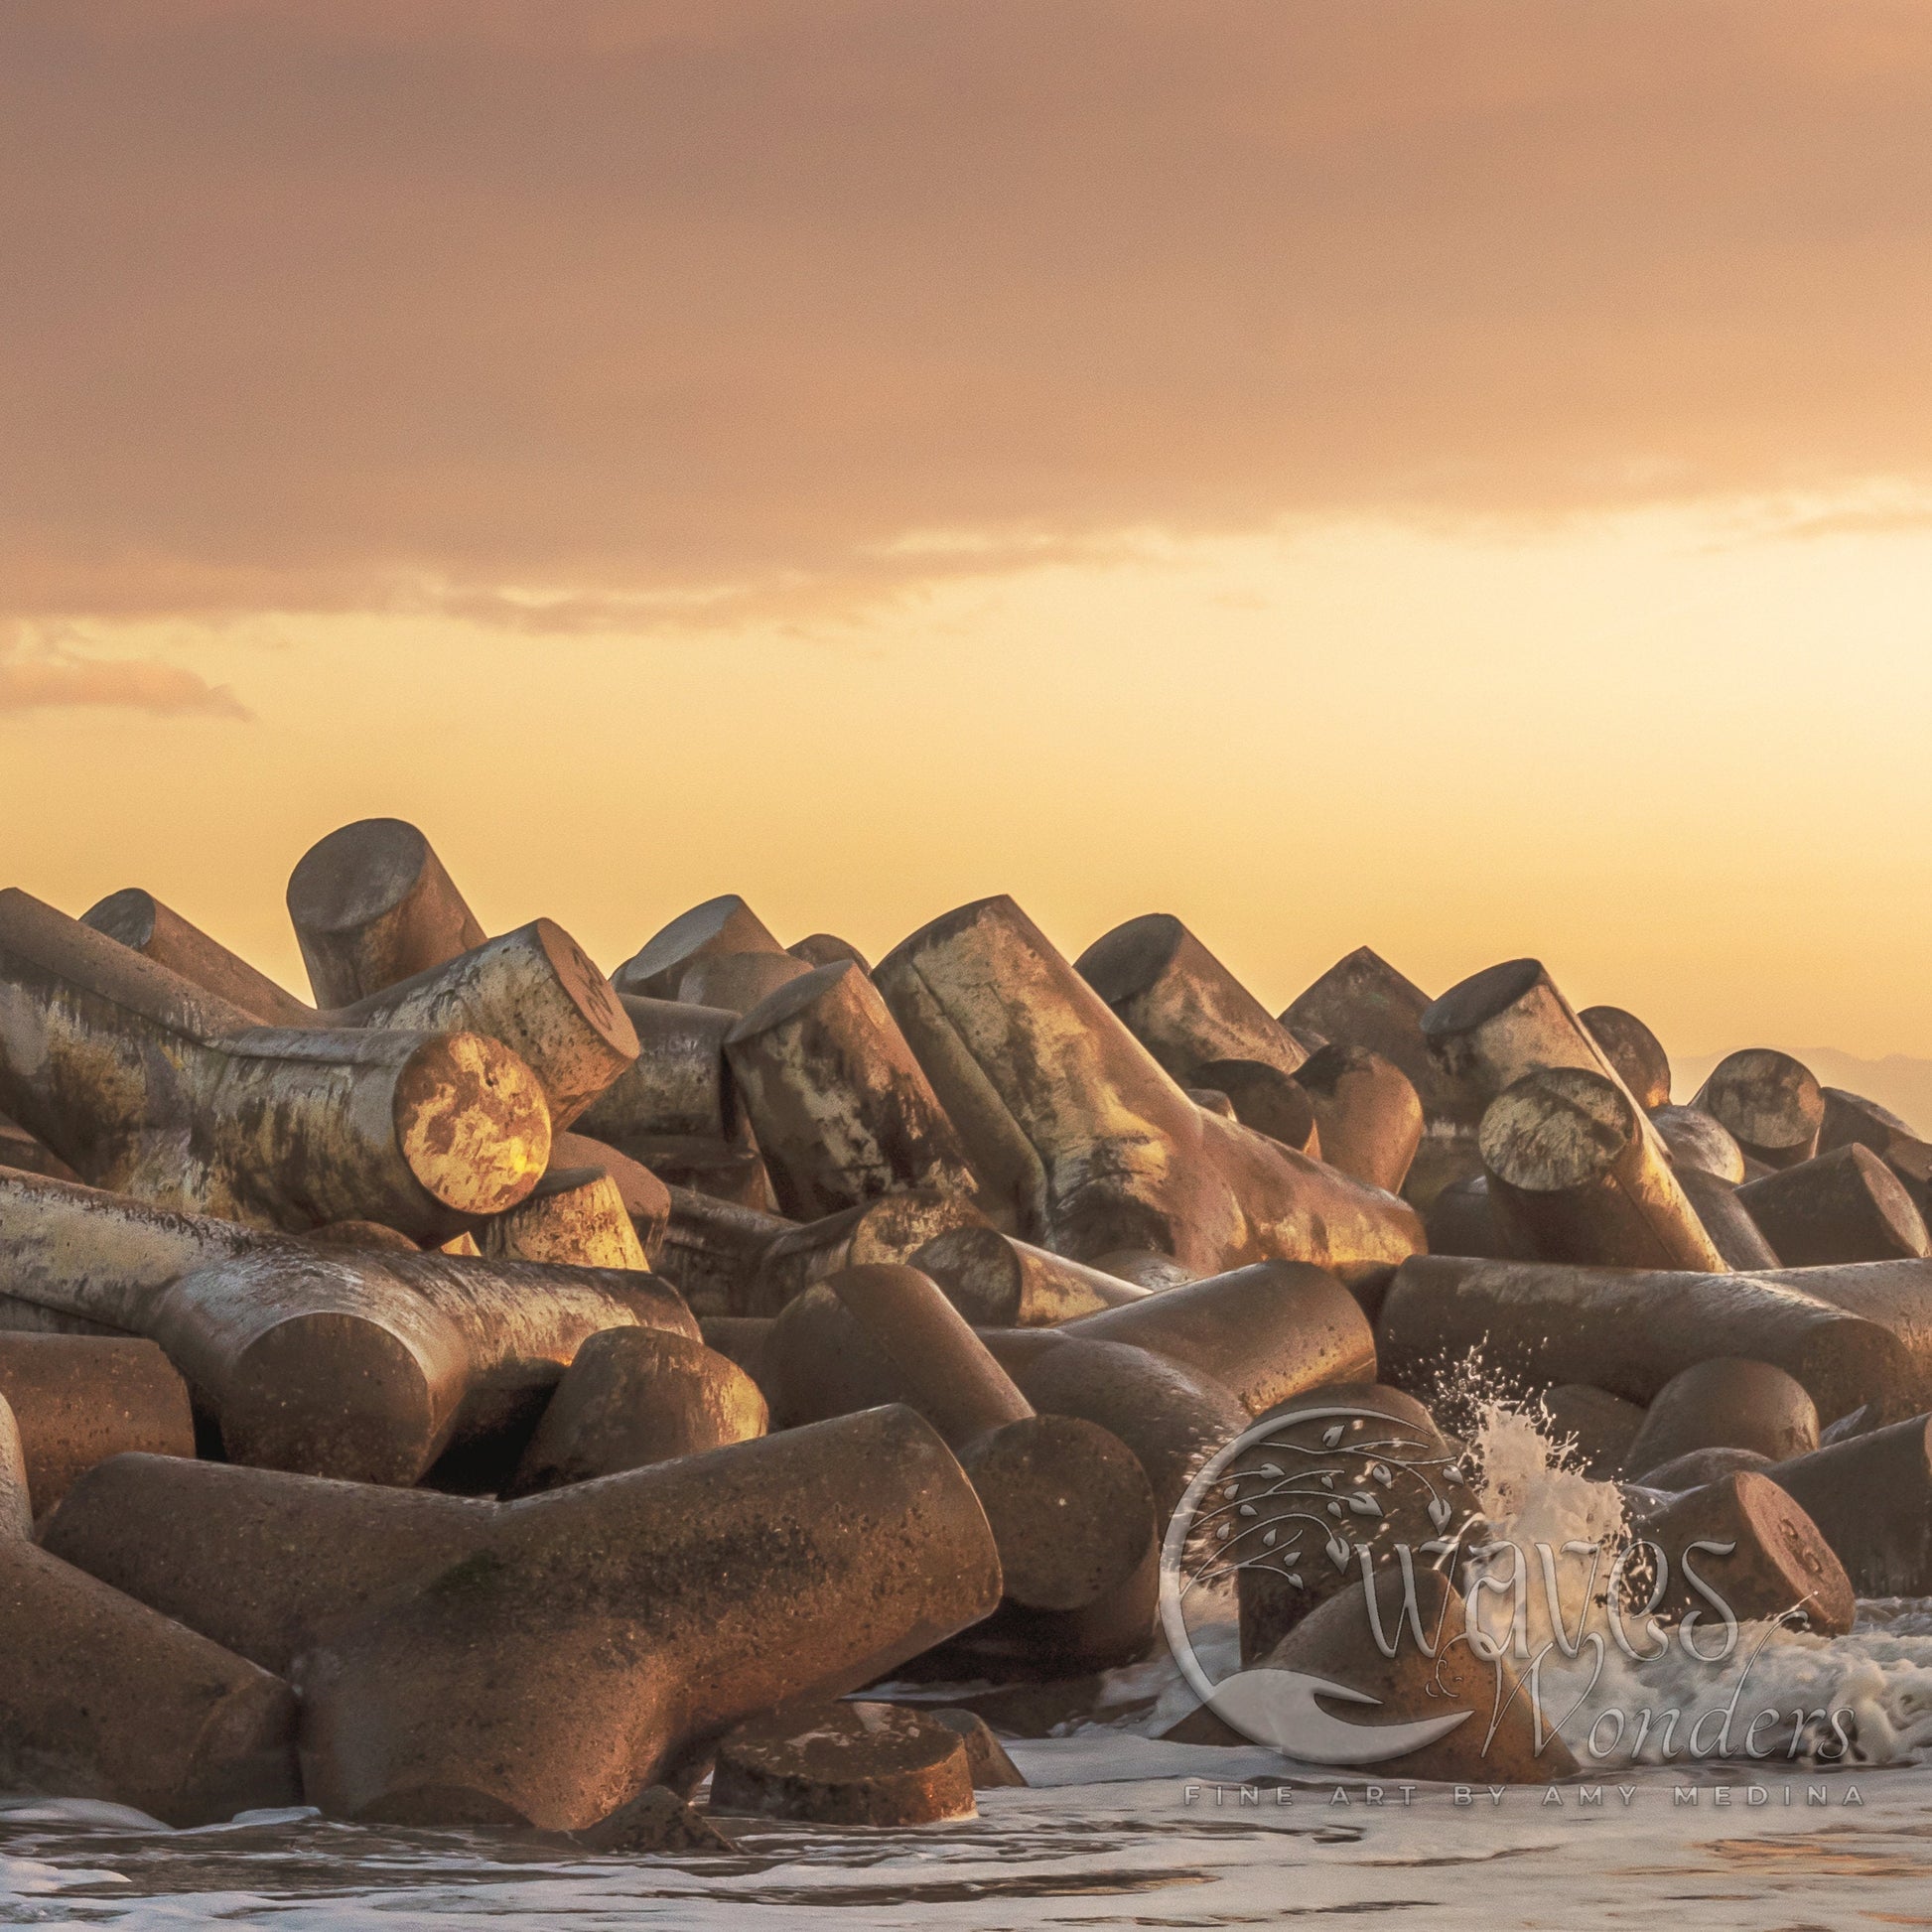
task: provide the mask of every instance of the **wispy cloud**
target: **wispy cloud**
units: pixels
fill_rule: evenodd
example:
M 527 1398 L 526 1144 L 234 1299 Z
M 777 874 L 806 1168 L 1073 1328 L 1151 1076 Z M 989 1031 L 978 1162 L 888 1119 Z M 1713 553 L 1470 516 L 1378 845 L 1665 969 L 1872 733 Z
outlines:
M 252 715 L 225 685 L 212 685 L 192 670 L 155 659 L 97 659 L 69 655 L 23 658 L 0 654 L 0 716 L 69 708 L 113 708 L 134 710 L 156 716 L 199 716 L 247 722 Z

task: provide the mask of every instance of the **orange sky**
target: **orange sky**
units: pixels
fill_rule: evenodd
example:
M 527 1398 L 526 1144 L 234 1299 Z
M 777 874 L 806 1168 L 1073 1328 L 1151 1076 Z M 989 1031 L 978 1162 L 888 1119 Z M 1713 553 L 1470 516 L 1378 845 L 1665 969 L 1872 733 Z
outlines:
M 786 936 L 830 926 L 877 950 L 963 897 L 1010 889 L 1071 949 L 1136 911 L 1176 910 L 1273 1004 L 1363 940 L 1435 991 L 1495 957 L 1540 952 L 1577 1000 L 1629 1004 L 1685 1052 L 1764 1039 L 1932 1054 L 1919 969 L 1932 935 L 1925 745 L 1932 705 L 1932 11 L 1919 0 L 1325 0 L 747 4 L 25 4 L 0 12 L 0 810 L 15 882 L 71 908 L 138 883 L 301 986 L 279 897 L 294 858 L 333 823 L 377 811 L 422 822 L 489 925 L 550 911 L 610 965 L 692 899 L 736 889 Z

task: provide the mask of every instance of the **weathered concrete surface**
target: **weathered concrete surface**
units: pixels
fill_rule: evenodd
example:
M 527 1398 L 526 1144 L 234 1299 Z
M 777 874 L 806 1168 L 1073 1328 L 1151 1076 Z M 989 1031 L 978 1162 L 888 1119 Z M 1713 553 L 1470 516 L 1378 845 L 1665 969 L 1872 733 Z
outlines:
M 677 1000 L 679 983 L 692 963 L 711 954 L 782 953 L 784 949 L 741 897 L 729 894 L 706 901 L 673 919 L 611 976 L 620 993 L 661 1000 Z
M 1773 1169 L 1789 1168 L 1814 1156 L 1826 1112 L 1823 1093 L 1811 1071 L 1793 1057 L 1770 1049 L 1752 1048 L 1730 1054 L 1713 1069 L 1692 1104 L 1713 1116 L 1729 1132 L 1745 1155 Z

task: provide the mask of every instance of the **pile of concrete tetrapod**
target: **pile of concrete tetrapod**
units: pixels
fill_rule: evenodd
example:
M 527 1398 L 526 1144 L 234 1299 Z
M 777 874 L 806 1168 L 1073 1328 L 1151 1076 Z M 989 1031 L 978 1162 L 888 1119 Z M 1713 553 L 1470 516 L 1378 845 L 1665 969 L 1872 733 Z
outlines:
M 906 1691 L 918 1682 L 1080 1683 L 1157 1651 L 1163 1533 L 1203 1463 L 1259 1423 L 1363 1403 L 1459 1470 L 1440 1377 L 1468 1354 L 1545 1412 L 1659 1544 L 1727 1540 L 1722 1587 L 1741 1617 L 1799 1610 L 1819 1632 L 1849 1628 L 1855 1594 L 1932 1593 L 1932 1151 L 1896 1118 L 1770 1050 L 1735 1053 L 1681 1107 L 1655 1037 L 1619 1009 L 1574 1011 L 1534 960 L 1491 967 L 1433 1001 L 1366 949 L 1344 958 L 1276 1019 L 1173 917 L 1135 918 L 1069 963 L 1009 898 L 962 906 L 918 930 L 876 967 L 827 933 L 785 946 L 735 897 L 682 913 L 608 978 L 548 919 L 489 938 L 417 829 L 371 819 L 326 837 L 294 869 L 287 901 L 317 1004 L 306 1005 L 141 890 L 120 891 L 75 920 L 15 890 L 0 897 L 0 1788 L 118 1801 L 175 1824 L 303 1802 L 345 1820 L 567 1832 L 593 1850 L 721 1849 L 721 1813 L 896 1826 L 970 1816 L 976 1788 L 1018 1778 L 981 1715 Z M 1482 1524 L 1466 1483 L 1423 1525 L 1364 1503 L 1331 1566 L 1238 1576 L 1243 1661 L 1392 1688 L 1366 1617 L 1410 1527 L 1444 1551 L 1426 1588 L 1455 1606 L 1457 1540 Z M 1505 1730 L 1478 1767 L 1453 1735 L 1391 1766 L 1422 1776 L 1550 1777 L 1574 1768 L 1562 1744 Z

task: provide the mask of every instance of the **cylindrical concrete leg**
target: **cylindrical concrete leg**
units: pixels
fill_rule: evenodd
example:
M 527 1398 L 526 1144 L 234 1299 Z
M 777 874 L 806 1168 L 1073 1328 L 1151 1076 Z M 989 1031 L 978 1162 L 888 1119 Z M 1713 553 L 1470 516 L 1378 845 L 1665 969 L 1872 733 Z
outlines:
M 11 1540 L 32 1540 L 35 1520 L 23 1444 L 14 1414 L 4 1395 L 0 1393 L 0 1546 Z
M 423 1571 L 437 1572 L 482 1546 L 499 1514 L 497 1503 L 427 1490 L 332 1480 L 251 1466 L 127 1453 L 100 1464 L 78 1480 L 40 1531 L 50 1553 L 279 1677 L 322 1627 L 371 1602 Z
M 1932 1595 L 1932 1418 L 1921 1416 L 1840 1442 L 1777 1465 L 1767 1472 L 1816 1523 L 1844 1564 L 1859 1594 L 1871 1597 Z
M 1326 1159 L 1318 1134 L 1316 1112 L 1311 1095 L 1302 1089 L 1297 1076 L 1284 1073 L 1278 1066 L 1255 1060 L 1227 1059 L 1206 1062 L 1193 1071 L 1187 1091 L 1204 1105 L 1217 1095 L 1221 1104 L 1214 1109 L 1293 1150 L 1316 1159 Z
M 696 1138 L 737 1146 L 744 1141 L 744 1123 L 725 1053 L 725 1040 L 741 1017 L 729 1010 L 624 995 L 620 1002 L 640 1043 L 637 1057 L 585 1109 L 577 1124 L 583 1132 L 620 1145 L 640 1139 Z
M 725 1050 L 783 1212 L 804 1221 L 846 1210 L 894 1190 L 925 1189 L 971 1196 L 978 1190 L 963 1146 L 871 979 L 848 961 L 814 969 L 782 986 L 743 1016 L 728 1037 Z
M 1801 1267 L 1927 1257 L 1932 1251 L 1932 1236 L 1907 1190 L 1877 1154 L 1853 1143 L 1741 1185 L 1737 1196 L 1787 1267 Z
M 1660 1041 L 1642 1022 L 1625 1010 L 1610 1006 L 1597 1006 L 1583 1010 L 1578 1017 L 1590 1036 L 1609 1061 L 1631 1096 L 1647 1114 L 1670 1104 L 1672 1075 L 1668 1056 Z
M 566 1128 L 635 1063 L 641 1047 L 625 1010 L 607 979 L 566 931 L 548 919 L 538 919 L 326 1017 L 332 1025 L 434 1033 L 468 1031 L 495 1039 L 524 1061 L 539 1077 L 555 1131 Z
M 673 919 L 611 976 L 620 993 L 666 1001 L 680 998 L 676 987 L 691 964 L 709 954 L 781 953 L 784 949 L 740 897 L 730 894 L 705 901 Z
M 680 1002 L 728 1011 L 744 1016 L 790 982 L 809 974 L 813 969 L 786 952 L 710 953 L 692 962 L 677 982 L 676 997 Z
M 288 1685 L 23 1540 L 0 1542 L 0 1787 L 127 1805 L 179 1827 L 224 1821 L 243 1809 L 282 1807 L 301 1802 L 293 1750 L 295 1707 Z
M 1236 978 L 1175 916 L 1149 913 L 1118 926 L 1095 942 L 1075 963 L 1077 970 L 1172 1076 L 1187 1084 L 1215 1085 L 1189 1078 L 1203 1062 L 1237 1059 L 1264 1062 L 1292 1076 L 1305 1058 L 1301 1048 Z
M 645 1271 L 648 1265 L 639 1239 L 616 1181 L 600 1168 L 550 1169 L 529 1196 L 511 1210 L 483 1224 L 483 1252 L 490 1258 L 612 1269 Z
M 1732 1053 L 1715 1067 L 1691 1104 L 1715 1117 L 1731 1135 L 1744 1154 L 1774 1169 L 1790 1168 L 1814 1156 L 1826 1109 L 1822 1091 L 1810 1070 L 1792 1056 L 1771 1049 L 1755 1048 Z
M 1670 1105 L 1652 1111 L 1651 1121 L 1680 1173 L 1694 1168 L 1734 1185 L 1744 1181 L 1747 1170 L 1742 1152 L 1727 1129 L 1699 1107 Z
M 768 1419 L 765 1400 L 751 1377 L 735 1361 L 685 1337 L 638 1328 L 605 1330 L 586 1339 L 555 1391 L 505 1495 L 522 1496 L 754 1439 L 765 1433 Z
M 1376 1359 L 1373 1334 L 1357 1301 L 1326 1272 L 1298 1262 L 1267 1262 L 1195 1283 L 1065 1323 L 1064 1334 L 1140 1346 L 1197 1370 L 1225 1387 L 1256 1416 L 1307 1390 L 1331 1382 L 1361 1383 L 1374 1380 Z
M 917 1250 L 911 1264 L 936 1282 L 971 1324 L 982 1327 L 1043 1326 L 1143 1299 L 1147 1292 L 1106 1273 L 1016 1240 L 990 1227 L 964 1227 L 940 1235 Z
M 1736 1184 L 1691 1165 L 1677 1164 L 1673 1173 L 1717 1250 L 1732 1270 L 1755 1273 L 1783 1266 L 1780 1259 L 1743 1202 Z
M 1448 1184 L 1436 1193 L 1424 1212 L 1424 1225 L 1430 1254 L 1506 1260 L 1514 1258 L 1515 1244 L 1505 1239 L 1491 1210 L 1487 1173 Z
M 1431 1003 L 1429 996 L 1368 947 L 1362 947 L 1337 962 L 1299 996 L 1279 1017 L 1285 1028 L 1311 1031 L 1329 1043 L 1371 1051 L 1397 1067 L 1410 1079 L 1430 1123 L 1461 1119 L 1471 1128 L 1480 1109 L 1468 1110 L 1431 1055 L 1419 1022 Z
M 156 1342 L 42 1334 L 0 1334 L 0 1394 L 11 1406 L 19 1428 L 36 1517 L 54 1508 L 86 1469 L 128 1450 L 192 1458 L 197 1449 L 188 1387 Z
M 106 897 L 81 915 L 82 922 L 247 1013 L 264 1026 L 280 1028 L 323 1025 L 319 1013 L 142 890 L 129 888 Z
M 1829 1637 L 1850 1632 L 1857 1612 L 1854 1587 L 1829 1541 L 1799 1504 L 1768 1475 L 1743 1470 L 1682 1495 L 1641 1527 L 1644 1539 L 1662 1550 L 1670 1568 L 1655 1615 L 1670 1622 L 1695 1612 L 1705 1626 L 1724 1619 L 1705 1590 L 1719 1597 L 1738 1623 L 1773 1618 L 1801 1608 L 1812 1631 Z M 1693 1551 L 1690 1546 L 1700 1543 L 1718 1547 Z
M 1422 1105 L 1412 1082 L 1394 1063 L 1363 1047 L 1331 1043 L 1312 1055 L 1297 1075 L 1298 1084 L 1309 1096 L 1317 1121 L 1320 1159 L 1358 1179 L 1393 1192 L 1401 1190 L 1420 1147 L 1425 1124 Z
M 1807 1452 L 1818 1447 L 1819 1417 L 1811 1396 L 1788 1372 L 1764 1362 L 1732 1357 L 1717 1357 L 1696 1364 L 1671 1379 L 1652 1399 L 1643 1426 L 1627 1450 L 1624 1467 L 1636 1476 L 1690 1451 L 1717 1447 L 1751 1449 L 1776 1462 Z
M 1725 1259 L 1703 1226 L 1643 1116 L 1619 1082 L 1585 1067 L 1551 1066 L 1525 1074 L 1495 1099 L 1483 1115 L 1479 1136 L 1492 1213 L 1499 1232 L 1527 1259 L 1621 1267 L 1725 1271 Z
M 1384 1378 L 1399 1387 L 1427 1390 L 1440 1372 L 1479 1352 L 1486 1372 L 1538 1386 L 1586 1381 L 1636 1402 L 1648 1403 L 1679 1371 L 1721 1354 L 1772 1362 L 1804 1385 L 1821 1415 L 1835 1418 L 1869 1401 L 1882 1416 L 1898 1416 L 1918 1385 L 1918 1372 L 1904 1344 L 1879 1323 L 1750 1277 L 1418 1257 L 1400 1268 L 1380 1310 L 1377 1336 Z
M 394 819 L 369 819 L 341 828 L 314 845 L 293 870 L 286 898 L 319 1008 L 342 1008 L 481 945 L 485 935 L 421 831 Z
M 871 966 L 866 956 L 848 940 L 830 933 L 813 933 L 785 948 L 787 952 L 814 968 L 849 960 L 862 972 L 870 974 Z
M 775 1313 L 801 1290 L 849 1267 L 907 1262 L 925 1243 L 952 1229 L 986 1225 L 986 1216 L 965 1196 L 922 1189 L 893 1192 L 858 1207 L 804 1224 L 784 1223 L 760 1253 L 749 1305 L 719 1311 L 737 1313 Z

